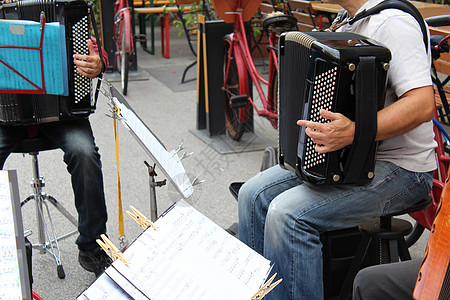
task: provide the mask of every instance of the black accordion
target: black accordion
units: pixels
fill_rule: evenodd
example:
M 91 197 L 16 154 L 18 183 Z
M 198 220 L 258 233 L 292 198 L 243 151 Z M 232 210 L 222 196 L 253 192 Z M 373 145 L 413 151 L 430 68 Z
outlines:
M 375 140 L 377 129 L 377 111 L 383 108 L 386 89 L 386 78 L 391 56 L 389 50 L 375 41 L 354 33 L 332 32 L 287 32 L 280 37 L 279 48 L 279 142 L 280 164 L 298 175 L 305 181 L 320 184 L 335 184 L 348 183 L 361 184 L 369 182 L 374 176 L 375 159 L 377 144 Z M 355 136 L 352 144 L 342 149 L 324 154 L 314 151 L 315 144 L 305 133 L 305 128 L 297 125 L 297 120 L 301 119 L 324 123 L 329 121 L 322 118 L 319 114 L 320 108 L 340 113 L 355 122 Z
M 73 62 L 73 54 L 90 54 L 86 42 L 90 37 L 89 31 L 91 19 L 89 3 L 84 0 L 24 0 L 0 5 L 0 19 L 40 21 L 42 11 L 46 18 L 46 22 L 58 22 L 64 26 L 67 60 L 68 88 L 68 96 L 54 95 L 47 94 L 43 95 L 35 94 L 10 94 L 6 93 L 0 94 L 0 125 L 27 125 L 79 118 L 85 118 L 95 111 L 96 100 L 93 96 L 92 83 L 90 79 L 78 73 Z

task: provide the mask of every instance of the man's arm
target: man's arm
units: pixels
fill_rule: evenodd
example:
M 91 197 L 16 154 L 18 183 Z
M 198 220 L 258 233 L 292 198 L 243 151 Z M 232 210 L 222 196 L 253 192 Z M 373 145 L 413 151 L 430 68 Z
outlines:
M 414 89 L 407 92 L 397 101 L 378 112 L 377 116 L 378 120 L 378 128 L 376 140 L 383 140 L 397 136 L 407 132 L 413 129 L 423 123 L 432 120 L 434 113 L 434 92 L 432 86 L 423 87 Z
M 434 95 L 432 86 L 427 86 L 410 90 L 401 96 L 399 100 L 383 109 L 378 112 L 377 117 L 377 133 L 376 140 L 383 140 L 397 136 L 409 131 L 423 123 L 431 120 L 433 116 L 434 104 Z M 320 113 L 322 117 L 331 121 L 328 123 L 319 123 L 303 120 L 299 120 L 296 124 L 306 127 L 305 133 L 316 143 L 315 150 L 320 153 L 324 153 L 341 149 L 351 144 L 353 140 L 355 129 L 355 123 L 339 113 L 333 113 L 322 109 Z

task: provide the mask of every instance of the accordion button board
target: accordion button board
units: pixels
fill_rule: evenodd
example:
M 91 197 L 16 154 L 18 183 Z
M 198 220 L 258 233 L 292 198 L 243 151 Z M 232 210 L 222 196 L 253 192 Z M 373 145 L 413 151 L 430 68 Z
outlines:
M 391 58 L 389 49 L 369 38 L 353 33 L 331 32 L 288 32 L 281 35 L 279 45 L 279 142 L 280 164 L 295 173 L 306 181 L 318 184 L 366 183 L 373 179 L 377 144 L 375 140 L 377 125 L 376 112 L 383 108 L 386 88 L 387 66 Z M 353 144 L 339 150 L 324 154 L 314 151 L 315 143 L 305 133 L 304 129 L 296 124 L 297 120 L 304 119 L 322 123 L 330 122 L 319 115 L 320 109 L 341 113 L 356 123 L 357 127 Z

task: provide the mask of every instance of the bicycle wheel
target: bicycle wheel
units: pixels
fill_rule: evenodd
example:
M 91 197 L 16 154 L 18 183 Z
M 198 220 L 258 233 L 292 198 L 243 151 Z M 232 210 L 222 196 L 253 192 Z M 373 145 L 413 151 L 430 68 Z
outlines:
M 239 76 L 243 73 L 242 67 L 237 63 L 234 51 L 230 59 L 230 64 L 228 77 L 225 79 L 228 62 L 228 54 L 230 50 L 231 40 L 231 36 L 226 36 L 224 39 L 224 66 L 223 70 L 225 81 L 224 85 L 225 89 L 225 122 L 227 133 L 232 139 L 237 141 L 241 139 L 245 129 L 244 124 L 240 121 L 246 118 L 241 114 L 245 114 L 245 108 L 233 107 L 232 97 L 247 94 L 243 92 L 243 88 L 240 84 Z M 247 115 L 248 113 L 248 107 L 247 109 Z
M 129 54 L 126 50 L 126 41 L 127 35 L 125 27 L 126 20 L 125 19 L 125 14 L 122 20 L 122 26 L 121 45 L 121 49 L 119 54 L 120 56 L 120 64 L 121 86 L 123 95 L 127 94 L 128 81 L 129 63 Z

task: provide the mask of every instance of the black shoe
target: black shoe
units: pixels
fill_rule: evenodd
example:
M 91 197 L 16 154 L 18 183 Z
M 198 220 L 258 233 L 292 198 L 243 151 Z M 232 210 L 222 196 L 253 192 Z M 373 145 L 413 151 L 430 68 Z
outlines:
M 112 261 L 110 257 L 104 252 L 102 248 L 98 247 L 93 250 L 89 251 L 80 250 L 79 253 L 78 260 L 81 266 L 86 270 L 90 272 L 94 272 L 97 278 L 107 267 L 111 265 Z

